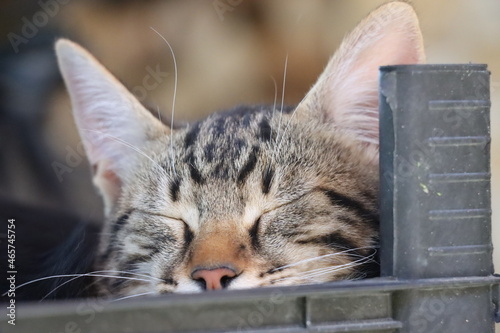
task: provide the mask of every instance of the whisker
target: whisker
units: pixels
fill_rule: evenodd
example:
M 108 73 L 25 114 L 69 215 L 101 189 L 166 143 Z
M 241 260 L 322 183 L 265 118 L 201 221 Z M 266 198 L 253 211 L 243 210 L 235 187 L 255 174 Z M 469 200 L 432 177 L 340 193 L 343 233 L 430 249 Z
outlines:
M 162 279 L 156 278 L 153 276 L 131 272 L 123 271 L 106 270 L 103 270 L 99 271 L 95 271 L 87 273 L 83 273 L 82 275 L 78 276 L 76 276 L 62 283 L 53 289 L 39 300 L 42 301 L 58 289 L 71 282 L 78 279 L 83 277 L 90 276 L 89 274 L 106 273 L 128 274 L 132 275 L 139 276 L 151 279 L 151 281 L 156 280 L 163 281 Z
M 136 273 L 132 272 L 123 271 L 111 270 L 101 270 L 99 271 L 95 271 L 87 273 L 84 273 L 78 276 L 76 276 L 62 283 L 56 287 L 44 296 L 40 301 L 44 300 L 44 299 L 57 290 L 67 284 L 70 283 L 75 280 L 83 277 L 90 276 L 89 274 L 106 273 L 129 274 L 135 276 L 143 277 L 148 278 L 152 281 L 155 280 L 159 281 L 163 281 L 162 279 L 154 277 L 149 275 Z
M 274 99 L 272 111 L 271 115 L 271 119 L 274 118 L 275 113 L 276 109 L 277 97 L 277 84 L 276 79 L 272 76 L 269 77 L 272 79 L 274 86 Z M 272 126 L 270 129 L 270 140 L 272 137 Z
M 114 302 L 123 300 L 136 297 L 140 297 L 141 296 L 155 294 L 155 292 L 147 292 L 143 293 L 132 295 L 127 296 L 112 300 L 108 301 L 110 302 Z
M 156 106 L 156 110 L 158 113 L 158 121 L 159 119 L 162 124 L 164 122 L 161 119 L 160 106 L 158 105 Z M 169 166 L 170 171 L 170 175 L 172 175 L 172 168 L 173 167 Z M 170 135 L 172 135 L 172 129 L 170 132 Z M 171 139 L 170 141 L 172 141 Z
M 302 272 L 302 275 L 298 276 L 294 276 L 275 280 L 277 282 L 286 280 L 299 279 L 309 279 L 323 275 L 343 270 L 347 268 L 357 267 L 366 263 L 370 261 L 374 258 L 375 254 L 374 253 L 367 256 L 349 263 L 344 264 L 335 266 L 318 269 Z
M 287 131 L 290 126 L 292 121 L 296 114 L 297 108 L 293 111 L 293 112 L 288 121 L 284 131 L 281 137 L 281 139 L 278 145 L 278 153 L 281 149 L 281 146 L 286 136 Z
M 286 82 L 286 78 L 288 63 L 288 52 L 285 59 L 284 71 L 283 80 L 282 94 L 281 105 L 281 109 L 280 111 L 282 115 L 284 104 L 284 99 Z
M 375 253 L 373 253 L 369 255 L 348 263 L 331 267 L 321 272 L 317 272 L 314 274 L 308 274 L 308 272 L 304 272 L 308 275 L 308 279 L 309 278 L 326 274 L 343 270 L 343 269 L 355 267 L 365 264 L 372 261 L 375 256 Z
M 177 93 L 178 77 L 178 69 L 175 55 L 173 49 L 167 39 L 156 30 L 152 27 L 149 27 L 161 38 L 162 38 L 169 48 L 171 53 L 174 64 L 174 90 L 172 103 L 171 120 L 170 142 L 171 166 L 173 174 L 176 176 L 175 165 L 173 150 L 173 141 L 172 137 L 173 129 L 173 124 L 175 112 L 176 97 Z
M 364 264 L 364 262 L 359 262 L 361 263 L 355 263 L 343 265 L 320 272 L 313 273 L 311 274 L 307 274 L 303 276 L 298 276 L 294 278 L 300 279 L 304 279 L 311 280 L 320 276 L 333 273 L 344 270 L 350 268 L 356 267 Z
M 328 258 L 334 256 L 340 255 L 359 250 L 366 249 L 376 249 L 377 247 L 372 246 L 368 246 L 366 247 L 361 247 L 349 249 L 342 251 L 334 253 L 332 253 L 320 256 L 306 259 L 290 264 L 279 267 L 272 270 L 272 271 L 276 271 L 281 270 L 299 265 L 301 264 L 323 259 Z
M 371 254 L 371 255 L 361 258 L 349 263 L 337 266 L 336 266 L 331 270 L 329 271 L 327 270 L 322 273 L 318 274 L 314 274 L 313 276 L 317 276 L 333 272 L 342 270 L 342 269 L 355 267 L 366 264 L 367 263 L 373 261 L 375 254 Z
M 159 121 L 163 123 L 162 120 L 159 106 L 157 104 L 157 109 L 158 117 Z
M 15 290 L 26 286 L 34 283 L 46 280 L 58 278 L 79 278 L 88 276 L 91 277 L 103 277 L 110 278 L 125 279 L 137 281 L 151 282 L 152 280 L 157 278 L 152 277 L 148 276 L 148 279 L 143 279 L 130 277 L 126 277 L 113 275 L 98 274 L 90 273 L 83 273 L 81 274 L 65 274 L 48 276 L 32 280 L 16 286 Z M 4 296 L 9 292 L 6 292 L 1 295 Z M 124 272 L 129 274 L 137 274 L 134 273 Z M 142 276 L 146 276 L 141 274 L 136 275 Z M 107 272 L 106 270 L 102 272 Z M 164 281 L 159 279 L 157 280 Z
M 327 267 L 326 269 L 322 270 L 313 270 L 305 272 L 306 274 L 313 273 L 320 273 L 318 274 L 314 274 L 310 276 L 315 276 L 325 274 L 331 271 L 337 271 L 346 268 L 351 267 L 355 267 L 361 265 L 370 261 L 373 259 L 374 255 L 368 255 L 370 256 L 362 257 L 356 260 L 345 264 L 333 266 L 334 267 Z
M 277 142 L 278 142 L 282 119 L 283 115 L 284 99 L 286 83 L 286 78 L 288 62 L 288 52 L 285 59 L 285 60 L 282 90 L 281 103 L 280 116 L 278 124 L 278 128 L 276 138 L 275 147 L 273 151 L 272 158 L 273 161 L 276 154 Z

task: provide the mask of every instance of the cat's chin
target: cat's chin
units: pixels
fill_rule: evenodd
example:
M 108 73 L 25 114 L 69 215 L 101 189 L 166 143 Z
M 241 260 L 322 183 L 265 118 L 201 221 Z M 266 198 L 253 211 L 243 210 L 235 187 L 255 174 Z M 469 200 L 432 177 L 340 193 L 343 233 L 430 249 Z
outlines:
M 234 290 L 251 289 L 255 288 L 264 287 L 261 282 L 258 281 L 249 277 L 240 276 L 234 281 L 226 288 L 223 290 Z M 175 293 L 186 294 L 198 293 L 202 293 L 208 291 L 203 288 L 197 283 L 187 279 L 181 279 L 178 284 L 176 288 L 171 292 Z

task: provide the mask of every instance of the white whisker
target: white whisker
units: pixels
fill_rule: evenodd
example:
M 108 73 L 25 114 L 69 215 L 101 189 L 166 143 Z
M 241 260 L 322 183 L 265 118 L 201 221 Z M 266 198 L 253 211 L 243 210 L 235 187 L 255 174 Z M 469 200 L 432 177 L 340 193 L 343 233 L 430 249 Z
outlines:
M 173 131 L 173 126 L 175 111 L 176 97 L 177 93 L 178 77 L 178 69 L 175 55 L 173 49 L 167 39 L 156 30 L 152 27 L 149 27 L 161 38 L 162 38 L 169 48 L 171 53 L 174 64 L 174 90 L 172 104 L 171 118 L 170 143 L 170 149 L 171 169 L 174 175 L 176 175 L 175 166 L 174 156 L 173 151 L 173 141 L 172 137 Z
M 372 246 L 368 246 L 366 247 L 361 247 L 349 249 L 342 251 L 334 253 L 332 253 L 320 256 L 306 259 L 290 264 L 286 265 L 273 269 L 273 271 L 283 270 L 284 269 L 296 266 L 302 264 L 327 258 L 340 255 L 359 250 L 366 249 L 372 249 L 376 248 Z
M 281 139 L 278 145 L 278 153 L 281 149 L 281 146 L 286 136 L 287 131 L 290 126 L 292 121 L 296 114 L 297 108 L 293 111 L 293 112 L 288 121 L 284 131 L 281 137 Z
M 278 152 L 281 151 L 281 146 L 283 142 L 285 137 L 286 137 L 286 133 L 291 124 L 291 122 L 296 113 L 294 109 L 294 111 L 287 123 L 287 126 L 286 126 L 284 131 L 281 137 L 281 139 L 278 145 L 277 144 L 278 148 L 277 147 Z
M 275 110 L 276 112 L 277 94 L 277 84 L 276 79 L 272 76 L 270 76 L 273 82 L 274 86 L 274 99 L 272 111 L 271 118 L 272 119 L 274 118 Z M 270 129 L 270 139 L 272 139 L 272 126 Z
M 156 110 L 158 113 L 158 121 L 159 119 L 162 124 L 164 122 L 161 119 L 160 106 L 158 105 L 156 106 Z M 172 168 L 173 167 L 169 166 L 170 170 L 170 175 L 172 175 Z M 172 135 L 172 130 L 170 130 L 170 135 Z M 172 138 L 172 136 L 169 137 Z M 172 141 L 172 139 L 169 140 Z
M 92 276 L 88 274 L 108 273 L 125 274 L 129 274 L 135 276 L 144 277 L 150 279 L 151 281 L 155 280 L 159 281 L 163 281 L 164 280 L 148 275 L 131 272 L 124 271 L 110 270 L 102 270 L 98 271 L 93 271 L 88 273 L 84 273 L 78 276 L 76 276 L 62 283 L 56 287 L 44 296 L 40 301 L 44 300 L 44 299 L 57 290 L 67 284 L 77 279 L 84 277 L 90 276 Z
M 149 277 L 148 275 L 148 279 L 143 279 L 130 277 L 126 277 L 113 275 L 98 274 L 90 273 L 85 273 L 81 274 L 68 274 L 54 275 L 40 278 L 29 281 L 17 286 L 16 286 L 15 290 L 26 286 L 34 283 L 46 280 L 58 278 L 64 278 L 68 277 L 71 278 L 92 277 L 102 277 L 109 278 L 124 279 L 138 281 L 151 282 L 152 280 L 158 278 Z M 125 272 L 132 275 L 137 273 L 133 273 Z M 6 292 L 1 296 L 4 296 L 8 293 Z M 146 275 L 141 275 L 144 276 Z
M 284 102 L 285 90 L 286 82 L 286 78 L 288 63 L 288 52 L 285 59 L 284 72 L 283 78 L 282 95 L 281 104 L 281 108 L 280 112 L 282 113 L 283 112 Z
M 278 142 L 282 119 L 283 115 L 284 99 L 286 82 L 286 78 L 288 62 L 288 52 L 285 59 L 284 71 L 283 78 L 282 92 L 281 103 L 280 116 L 278 124 L 278 128 L 277 132 L 276 137 L 275 147 L 273 151 L 272 160 L 274 160 L 276 153 L 279 153 L 279 151 L 277 152 L 277 144 Z
M 359 266 L 371 261 L 374 257 L 376 253 L 372 253 L 372 254 L 349 263 L 334 266 L 311 270 L 310 271 L 302 272 L 300 276 L 293 276 L 275 280 L 275 282 L 284 281 L 286 280 L 309 279 L 323 275 L 332 273 L 346 269 Z
M 162 120 L 159 106 L 157 104 L 157 108 L 158 118 L 161 123 L 162 121 Z
M 155 292 L 146 292 L 144 293 L 143 293 L 132 295 L 127 296 L 112 300 L 109 302 L 114 302 L 123 300 L 131 298 L 138 297 L 142 296 L 155 294 Z

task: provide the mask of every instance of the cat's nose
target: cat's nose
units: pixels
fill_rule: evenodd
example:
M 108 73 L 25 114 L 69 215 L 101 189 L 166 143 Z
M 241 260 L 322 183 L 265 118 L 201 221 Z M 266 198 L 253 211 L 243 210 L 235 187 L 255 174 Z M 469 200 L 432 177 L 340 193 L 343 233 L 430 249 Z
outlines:
M 229 284 L 237 275 L 237 274 L 233 269 L 224 267 L 223 268 L 207 269 L 195 269 L 191 275 L 192 279 L 199 282 L 205 290 L 212 290 L 225 289 Z

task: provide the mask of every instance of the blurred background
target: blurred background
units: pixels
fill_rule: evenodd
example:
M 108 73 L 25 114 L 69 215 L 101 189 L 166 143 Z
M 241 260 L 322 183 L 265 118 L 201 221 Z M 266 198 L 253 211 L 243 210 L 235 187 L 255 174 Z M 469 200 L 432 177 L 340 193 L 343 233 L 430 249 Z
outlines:
M 286 53 L 289 57 L 285 96 L 285 104 L 294 104 L 301 100 L 338 46 L 343 36 L 372 10 L 385 1 L 346 0 L 330 1 L 268 0 L 264 1 L 232 0 L 147 1 L 121 0 L 92 1 L 68 0 L 17 1 L 3 0 L 0 6 L 0 182 L 0 200 L 21 202 L 28 205 L 65 210 L 89 221 L 99 221 L 102 217 L 102 205 L 91 184 L 89 168 L 85 159 L 73 121 L 68 98 L 57 69 L 52 45 L 58 37 L 67 37 L 84 45 L 146 105 L 166 119 L 170 117 L 174 77 L 173 61 L 167 45 L 151 28 L 155 29 L 165 37 L 173 47 L 177 59 L 179 78 L 175 120 L 189 121 L 238 104 L 273 103 L 275 94 L 275 79 L 280 95 Z M 500 109 L 500 0 L 414 0 L 414 5 L 420 17 L 429 63 L 486 63 L 491 71 L 492 103 L 492 125 L 493 221 L 495 241 L 500 239 Z M 500 267 L 500 252 L 495 252 L 496 267 Z

